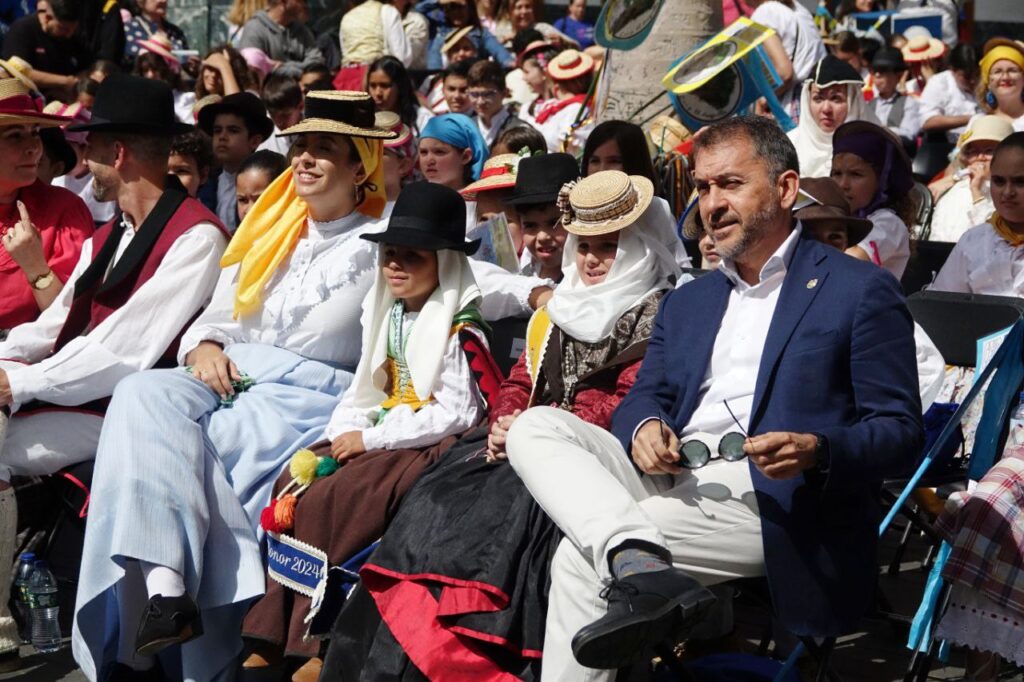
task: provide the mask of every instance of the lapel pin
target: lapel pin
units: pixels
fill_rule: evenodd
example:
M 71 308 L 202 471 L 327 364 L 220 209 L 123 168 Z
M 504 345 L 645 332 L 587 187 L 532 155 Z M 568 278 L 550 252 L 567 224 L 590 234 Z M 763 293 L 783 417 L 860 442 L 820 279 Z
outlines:
M 814 279 L 809 280 L 806 285 L 807 290 L 808 289 L 812 289 L 816 287 L 818 283 L 818 279 L 814 277 Z

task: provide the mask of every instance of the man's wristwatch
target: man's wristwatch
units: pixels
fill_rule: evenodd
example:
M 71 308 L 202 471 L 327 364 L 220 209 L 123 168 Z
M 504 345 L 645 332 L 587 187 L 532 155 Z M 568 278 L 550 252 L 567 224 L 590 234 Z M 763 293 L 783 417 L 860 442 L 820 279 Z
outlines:
M 830 451 L 827 439 L 821 434 L 813 434 L 816 438 L 815 454 L 816 456 L 815 470 L 822 474 L 827 474 L 830 467 Z
M 45 274 L 41 275 L 30 280 L 30 284 L 33 289 L 41 291 L 47 289 L 55 281 L 55 276 L 52 270 L 48 270 Z

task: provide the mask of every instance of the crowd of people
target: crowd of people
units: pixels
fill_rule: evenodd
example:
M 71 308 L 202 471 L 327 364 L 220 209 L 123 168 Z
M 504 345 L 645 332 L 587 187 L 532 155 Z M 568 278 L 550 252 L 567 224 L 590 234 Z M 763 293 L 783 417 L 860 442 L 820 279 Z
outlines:
M 952 32 L 886 35 L 855 20 L 876 2 L 842 2 L 833 19 L 790 0 L 725 2 L 773 31 L 763 47 L 782 83 L 775 93 L 796 126 L 785 132 L 765 105 L 694 132 L 662 113 L 651 128 L 601 117 L 594 95 L 605 59 L 582 0 L 571 0 L 553 24 L 534 0 L 363 0 L 346 9 L 335 32 L 314 34 L 305 0 L 234 0 L 227 42 L 198 55 L 162 0 L 38 0 L 36 11 L 9 19 L 0 54 L 0 672 L 19 667 L 19 626 L 7 607 L 17 544 L 19 482 L 94 460 L 72 638 L 75 659 L 89 680 L 338 679 L 610 680 L 649 646 L 721 620 L 720 582 L 766 576 L 778 624 L 795 636 L 828 637 L 852 631 L 871 604 L 876 574 L 878 490 L 884 477 L 905 472 L 921 451 L 928 408 L 949 399 L 943 357 L 907 310 L 901 281 L 924 240 L 949 245 L 929 287 L 935 291 L 1024 296 L 1024 44 L 1007 36 L 976 45 Z M 994 681 L 1000 656 L 1024 666 L 1018 602 L 991 592 L 943 616 L 944 633 L 974 650 L 972 679 Z M 494 332 L 516 317 L 526 331 L 513 359 L 493 356 Z M 928 172 L 921 163 L 934 148 L 943 150 Z

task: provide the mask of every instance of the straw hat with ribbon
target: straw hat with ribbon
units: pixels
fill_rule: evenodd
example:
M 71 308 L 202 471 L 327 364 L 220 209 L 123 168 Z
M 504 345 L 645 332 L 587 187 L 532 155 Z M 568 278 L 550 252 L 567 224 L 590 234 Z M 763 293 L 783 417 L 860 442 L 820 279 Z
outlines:
M 191 111 L 192 111 L 193 119 L 197 121 L 200 112 L 204 107 L 221 102 L 223 100 L 223 96 L 216 94 L 210 94 L 196 101 L 193 105 Z
M 166 62 L 173 72 L 178 73 L 181 67 L 180 61 L 172 52 L 173 46 L 168 36 L 162 32 L 156 32 L 147 39 L 138 41 L 137 44 L 141 53 L 148 52 L 161 57 Z
M 557 49 L 553 44 L 545 40 L 537 40 L 530 43 L 517 55 L 516 62 L 516 66 L 521 68 L 524 61 L 533 56 L 538 56 L 541 67 L 546 69 L 547 60 L 542 58 L 545 52 Z
M 32 68 L 30 63 L 18 56 L 13 56 L 6 60 L 0 58 L 0 66 L 7 75 L 22 82 L 30 91 L 38 91 L 38 86 L 26 75 Z
M 691 134 L 682 123 L 670 115 L 660 114 L 650 123 L 649 136 L 655 148 L 663 152 L 668 152 L 676 149 L 690 138 Z
M 443 42 L 441 51 L 445 54 L 456 46 L 460 41 L 468 36 L 475 27 L 476 26 L 470 25 L 456 29 L 447 36 Z
M 566 230 L 572 234 L 589 236 L 607 234 L 618 231 L 635 223 L 649 206 L 654 194 L 653 182 L 642 176 L 631 176 L 619 171 L 610 170 L 596 173 L 573 183 L 566 183 L 559 194 L 558 205 L 563 214 L 562 222 Z
M 927 61 L 939 58 L 945 53 L 946 47 L 940 40 L 922 35 L 916 35 L 908 39 L 907 44 L 901 48 L 904 60 L 909 63 L 913 63 Z
M 554 81 L 562 81 L 576 79 L 594 70 L 595 63 L 592 57 L 586 53 L 571 49 L 563 51 L 551 59 L 547 67 L 547 73 Z
M 478 193 L 483 191 L 514 188 L 516 182 L 518 166 L 523 157 L 517 154 L 502 154 L 490 158 L 484 164 L 480 179 L 463 188 L 460 193 L 464 198 L 471 201 L 475 200 Z
M 268 186 L 239 226 L 221 260 L 222 268 L 240 264 L 233 312 L 236 318 L 257 312 L 261 308 L 264 289 L 278 268 L 293 250 L 306 224 L 308 209 L 306 202 L 297 195 L 292 170 L 288 169 Z M 341 91 L 313 91 L 306 96 L 303 121 L 279 133 L 284 136 L 308 133 L 334 134 L 346 136 L 358 155 L 367 178 L 357 189 L 356 211 L 373 219 L 380 218 L 386 205 L 383 166 L 383 140 L 399 137 L 396 133 L 376 123 L 373 101 L 366 92 Z
M 38 103 L 31 95 L 27 86 L 19 80 L 12 78 L 0 80 L 0 126 L 21 125 L 37 125 L 41 127 L 58 127 L 69 123 L 73 120 L 66 116 L 45 113 L 41 111 Z
M 65 104 L 58 101 L 53 101 L 46 105 L 43 110 L 44 113 L 60 116 L 69 117 L 73 123 L 86 123 L 90 121 L 91 117 L 91 112 L 79 103 Z M 70 142 L 78 144 L 87 144 L 88 133 L 84 132 L 71 132 L 65 129 L 64 132 L 65 138 Z

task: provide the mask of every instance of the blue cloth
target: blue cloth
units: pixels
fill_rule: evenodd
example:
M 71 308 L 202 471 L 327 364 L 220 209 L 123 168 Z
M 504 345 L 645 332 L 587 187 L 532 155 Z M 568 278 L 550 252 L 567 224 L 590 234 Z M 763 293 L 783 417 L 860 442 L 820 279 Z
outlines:
M 470 149 L 472 153 L 471 169 L 473 182 L 479 179 L 485 162 L 489 155 L 488 147 L 475 122 L 465 114 L 453 114 L 449 113 L 431 118 L 424 127 L 420 134 L 420 139 L 433 138 L 450 145 L 459 150 Z
M 554 27 L 571 38 L 579 43 L 581 50 L 594 44 L 594 25 L 586 22 L 578 21 L 568 16 L 565 16 L 555 21 Z
M 827 475 L 811 470 L 790 480 L 769 480 L 751 462 L 749 466 L 761 516 L 766 572 L 778 618 L 795 635 L 832 636 L 851 631 L 872 603 L 877 572 L 878 492 L 884 475 L 908 469 L 919 451 L 923 438 L 912 321 L 897 281 L 884 269 L 846 256 L 805 236 L 798 241 L 777 302 L 757 376 L 748 431 L 751 435 L 782 431 L 822 434 L 827 440 L 831 461 Z M 685 284 L 664 297 L 637 381 L 613 415 L 612 431 L 629 452 L 634 429 L 645 419 L 659 417 L 680 433 L 692 417 L 733 285 L 720 270 Z
M 169 567 L 184 575 L 187 590 L 201 608 L 206 634 L 160 655 L 165 669 L 181 669 L 176 679 L 206 681 L 232 675 L 241 646 L 241 624 L 251 600 L 264 594 L 264 570 L 257 532 L 260 511 L 270 500 L 273 485 L 294 452 L 320 439 L 340 396 L 351 380 L 351 372 L 303 358 L 287 350 L 258 344 L 238 344 L 224 349 L 237 366 L 257 382 L 229 407 L 221 408 L 219 396 L 181 368 L 140 372 L 123 380 L 114 392 L 98 448 L 77 599 L 73 647 L 76 660 L 90 680 L 103 679 L 104 669 L 114 663 L 119 627 L 136 628 L 138 623 L 119 624 L 115 592 L 132 559 Z

